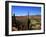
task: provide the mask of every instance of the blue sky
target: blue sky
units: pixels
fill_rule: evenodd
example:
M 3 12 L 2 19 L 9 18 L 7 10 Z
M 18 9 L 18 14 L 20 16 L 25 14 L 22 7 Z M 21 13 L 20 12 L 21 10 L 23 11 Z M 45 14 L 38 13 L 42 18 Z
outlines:
M 15 16 L 27 16 L 28 15 L 28 11 L 30 16 L 33 15 L 41 15 L 41 7 L 37 7 L 31 6 L 12 6 L 12 14 L 16 13 L 15 14 Z

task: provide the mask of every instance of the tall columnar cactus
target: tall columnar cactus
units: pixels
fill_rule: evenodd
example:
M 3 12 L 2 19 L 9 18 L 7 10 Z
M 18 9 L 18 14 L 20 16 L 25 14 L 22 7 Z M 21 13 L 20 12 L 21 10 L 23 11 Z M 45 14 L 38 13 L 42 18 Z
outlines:
M 16 26 L 15 23 L 16 25 L 16 21 L 15 12 L 12 17 L 12 25 L 15 26 Z
M 16 19 L 15 14 L 13 14 L 13 18 L 14 20 L 13 19 L 15 25 L 16 21 L 15 23 Z
M 29 16 L 29 11 L 28 13 L 28 30 L 29 28 L 30 21 Z

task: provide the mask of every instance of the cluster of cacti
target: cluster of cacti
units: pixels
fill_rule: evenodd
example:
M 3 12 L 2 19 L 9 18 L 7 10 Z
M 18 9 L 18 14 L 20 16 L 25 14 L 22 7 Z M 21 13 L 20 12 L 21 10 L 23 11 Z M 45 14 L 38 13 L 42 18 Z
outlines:
M 12 27 L 13 31 L 15 31 L 19 30 L 17 31 L 22 30 L 37 30 L 41 29 L 41 19 L 35 18 L 30 18 L 31 16 L 29 18 L 23 19 L 15 19 L 18 18 L 14 15 L 13 17 L 12 15 Z M 22 17 L 21 16 L 21 18 L 22 18 Z

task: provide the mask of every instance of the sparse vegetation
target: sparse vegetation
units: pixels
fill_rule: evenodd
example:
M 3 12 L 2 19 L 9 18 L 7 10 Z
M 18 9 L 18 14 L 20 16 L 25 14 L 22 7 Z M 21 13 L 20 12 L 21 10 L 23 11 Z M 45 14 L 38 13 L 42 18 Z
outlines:
M 41 17 L 40 16 L 30 16 L 28 20 L 27 16 L 16 16 L 16 21 L 15 21 L 15 24 L 13 23 L 14 21 L 12 21 L 13 24 L 12 25 L 14 25 L 14 26 L 12 26 L 14 30 L 16 28 L 16 30 L 20 31 L 20 30 L 40 30 L 41 29 L 41 19 L 40 19 Z M 32 17 L 34 17 L 32 18 Z M 14 27 L 16 27 L 14 28 Z M 13 17 L 12 18 L 13 18 Z M 38 18 L 37 18 L 38 17 Z M 13 20 L 13 19 L 12 20 Z M 28 24 L 29 23 L 29 24 Z

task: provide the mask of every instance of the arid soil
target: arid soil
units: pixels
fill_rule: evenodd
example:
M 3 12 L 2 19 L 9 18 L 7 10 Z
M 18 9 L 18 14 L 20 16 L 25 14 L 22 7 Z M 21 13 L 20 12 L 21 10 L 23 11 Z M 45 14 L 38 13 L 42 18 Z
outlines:
M 12 17 L 12 31 L 17 31 L 30 30 L 40 30 L 41 28 L 41 16 L 28 16 L 30 17 L 26 16 L 15 16 L 15 20 L 13 19 L 13 15 Z M 29 18 L 30 23 L 28 25 L 28 20 Z

